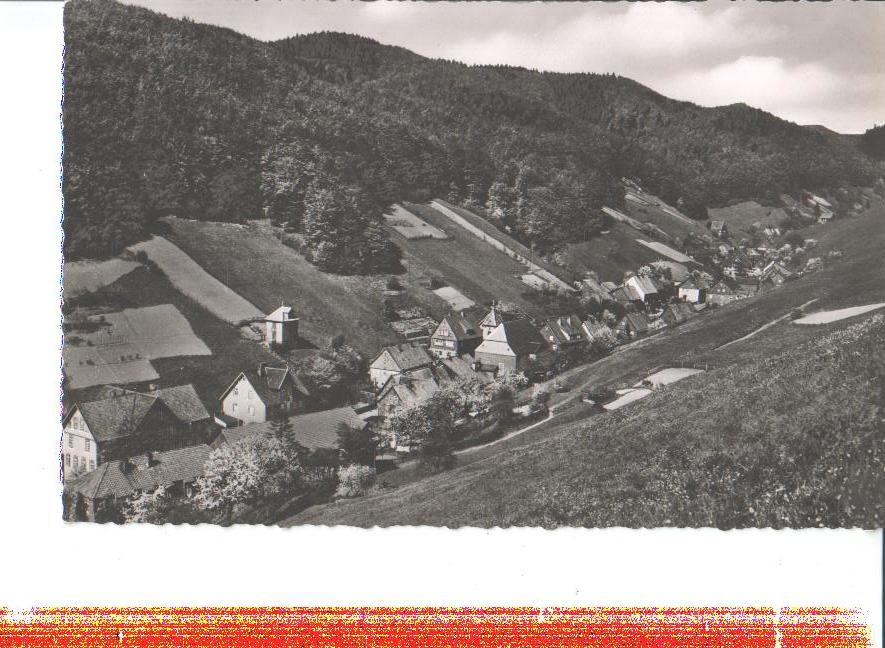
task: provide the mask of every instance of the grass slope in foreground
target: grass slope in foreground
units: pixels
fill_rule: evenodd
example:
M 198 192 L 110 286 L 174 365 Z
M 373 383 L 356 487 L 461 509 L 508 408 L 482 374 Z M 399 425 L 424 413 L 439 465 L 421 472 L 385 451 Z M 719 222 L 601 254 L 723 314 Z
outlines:
M 885 456 L 882 403 L 885 392 L 885 318 L 875 316 L 840 330 L 826 332 L 798 347 L 750 364 L 714 370 L 661 390 L 640 403 L 611 414 L 569 424 L 534 443 L 410 485 L 387 494 L 310 510 L 291 521 L 310 524 L 475 526 L 486 527 L 519 525 L 608 527 L 613 526 L 646 527 L 678 525 L 722 527 L 847 526 L 880 527 L 885 521 Z

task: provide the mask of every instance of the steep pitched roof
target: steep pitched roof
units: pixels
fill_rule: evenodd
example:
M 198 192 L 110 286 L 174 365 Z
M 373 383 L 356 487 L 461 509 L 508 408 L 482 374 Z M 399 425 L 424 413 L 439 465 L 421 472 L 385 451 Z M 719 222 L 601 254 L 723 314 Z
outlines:
M 169 451 L 153 453 L 151 462 L 147 455 L 140 455 L 129 459 L 130 469 L 126 469 L 127 460 L 116 460 L 99 465 L 97 469 L 69 482 L 68 488 L 90 499 L 99 499 L 111 496 L 116 497 L 125 497 L 140 491 L 149 491 L 159 486 L 170 485 L 178 481 L 191 482 L 203 474 L 204 466 L 212 451 L 208 445 L 199 445 Z
M 395 364 L 402 371 L 408 371 L 429 365 L 432 361 L 431 357 L 423 346 L 408 344 L 397 345 L 385 347 L 376 359 L 376 361 L 387 352 Z
M 527 319 L 520 319 L 502 323 L 495 331 L 502 331 L 510 348 L 519 356 L 538 352 L 544 348 L 545 342 L 539 331 Z
M 338 447 L 338 430 L 342 423 L 357 429 L 364 429 L 366 424 L 350 406 L 289 417 L 289 421 L 292 425 L 294 438 L 302 445 L 310 449 L 332 449 Z M 273 429 L 273 422 L 268 421 L 243 426 L 225 429 L 213 443 L 213 448 L 225 443 L 234 443 L 257 434 L 270 434 Z
M 494 377 L 487 372 L 475 372 L 473 369 L 473 358 L 468 354 L 447 358 L 442 361 L 442 365 L 447 369 L 454 378 L 464 378 L 475 379 L 485 383 L 493 381 Z
M 287 378 L 292 381 L 295 391 L 303 397 L 311 396 L 309 390 L 287 365 L 280 367 L 266 365 L 262 363 L 258 368 L 244 371 L 239 374 L 223 393 L 219 396 L 219 400 L 223 400 L 232 389 L 244 378 L 251 384 L 256 393 L 263 402 L 268 405 L 278 404 L 281 399 L 281 388 Z
M 289 306 L 282 305 L 271 313 L 266 315 L 264 318 L 265 321 L 276 322 L 286 322 L 298 319 L 294 314 L 293 309 Z
M 210 418 L 210 414 L 206 409 L 192 384 L 186 384 L 172 387 L 163 388 L 155 392 L 156 396 L 165 403 L 176 417 L 182 422 L 191 423 L 205 420 Z
M 682 322 L 695 315 L 695 310 L 688 304 L 683 302 L 669 305 L 666 311 L 675 322 Z
M 659 287 L 655 281 L 650 277 L 642 275 L 635 275 L 630 279 L 646 294 L 658 293 Z M 628 284 L 626 287 L 630 288 L 634 287 Z
M 494 305 L 481 321 L 479 325 L 484 328 L 487 327 L 494 328 L 503 323 L 515 320 L 518 316 L 512 313 L 501 310 Z
M 154 395 L 128 391 L 122 394 L 109 398 L 79 404 L 75 407 L 79 409 L 90 431 L 97 442 L 103 442 L 127 436 L 137 430 L 147 415 L 158 401 Z M 67 421 L 74 407 L 65 419 Z
M 481 333 L 478 326 L 469 321 L 462 316 L 446 315 L 434 331 L 435 336 L 444 322 L 451 331 L 456 340 L 463 341 L 481 337 Z
M 622 321 L 626 321 L 635 330 L 641 332 L 649 331 L 649 321 L 643 313 L 629 312 L 625 314 L 625 315 Z

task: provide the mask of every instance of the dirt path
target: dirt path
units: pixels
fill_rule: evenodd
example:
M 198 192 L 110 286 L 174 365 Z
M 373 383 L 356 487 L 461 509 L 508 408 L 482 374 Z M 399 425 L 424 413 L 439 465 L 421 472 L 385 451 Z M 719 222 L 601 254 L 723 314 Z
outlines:
M 746 340 L 786 319 L 791 315 L 792 311 L 791 311 L 779 317 L 772 321 L 767 323 L 748 334 L 742 337 L 715 348 L 714 351 L 718 351 L 732 345 Z M 798 308 L 802 309 L 819 300 L 815 298 L 803 304 Z

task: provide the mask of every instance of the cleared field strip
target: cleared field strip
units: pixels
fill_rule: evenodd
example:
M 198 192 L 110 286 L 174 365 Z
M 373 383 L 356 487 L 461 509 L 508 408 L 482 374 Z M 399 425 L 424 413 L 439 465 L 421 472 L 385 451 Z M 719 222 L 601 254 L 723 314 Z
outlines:
M 64 293 L 69 296 L 87 292 L 93 292 L 114 282 L 139 266 L 138 262 L 117 258 L 104 261 L 81 261 L 65 263 L 63 267 L 63 283 Z
M 813 325 L 831 323 L 877 310 L 885 308 L 885 303 L 878 303 L 869 305 L 846 308 L 835 310 L 817 312 L 795 320 L 794 323 L 805 325 Z
M 65 344 L 63 350 L 64 368 L 71 388 L 76 389 L 103 384 L 141 382 L 155 379 L 159 377 L 149 360 L 170 357 L 211 355 L 211 351 L 201 339 L 196 336 L 188 322 L 175 306 L 167 304 L 133 309 L 102 315 L 104 325 L 97 331 L 76 333 L 83 341 L 78 344 Z M 96 323 L 101 321 L 97 315 L 89 318 Z
M 690 257 L 685 255 L 662 243 L 646 241 L 642 239 L 636 239 L 636 242 L 660 254 L 669 258 L 674 261 L 681 263 L 699 263 Z
M 534 262 L 516 250 L 516 244 L 502 242 L 503 235 L 499 237 L 492 235 L 476 224 L 470 221 L 465 217 L 437 200 L 433 200 L 430 205 L 435 209 L 463 228 L 490 245 L 502 251 L 527 266 L 533 273 L 555 287 L 569 291 L 575 291 L 574 287 L 560 279 L 551 272 Z
M 159 266 L 178 290 L 198 303 L 221 319 L 234 324 L 263 316 L 262 311 L 211 275 L 181 249 L 162 237 L 155 236 L 148 240 L 128 248 L 134 252 L 143 251 L 147 254 L 148 258 Z
M 455 288 L 449 286 L 445 286 L 433 291 L 436 295 L 445 300 L 450 306 L 453 311 L 460 311 L 471 307 L 476 303 L 468 298 Z
M 759 333 L 773 326 L 786 319 L 790 316 L 791 312 L 785 314 L 765 324 L 754 330 L 748 334 L 717 347 L 714 351 L 718 351 L 753 337 Z M 818 300 L 815 298 L 799 306 L 800 310 L 804 308 Z M 797 320 L 795 321 L 799 322 L 802 320 Z
M 613 401 L 603 406 L 606 410 L 611 411 L 619 409 L 624 406 L 642 399 L 653 393 L 654 389 L 677 382 L 686 378 L 703 372 L 703 370 L 687 368 L 666 368 L 648 376 L 644 379 L 652 384 L 652 388 L 643 385 L 644 381 L 638 383 L 632 388 L 619 390 L 620 397 Z
M 427 223 L 414 214 L 405 209 L 400 205 L 396 204 L 389 210 L 393 213 L 384 213 L 385 222 L 393 229 L 406 238 L 412 240 L 429 238 L 441 240 L 449 238 L 447 234 L 441 230 Z
M 645 232 L 647 228 L 645 224 L 615 209 L 605 206 L 600 210 L 615 220 L 626 224 L 641 232 Z

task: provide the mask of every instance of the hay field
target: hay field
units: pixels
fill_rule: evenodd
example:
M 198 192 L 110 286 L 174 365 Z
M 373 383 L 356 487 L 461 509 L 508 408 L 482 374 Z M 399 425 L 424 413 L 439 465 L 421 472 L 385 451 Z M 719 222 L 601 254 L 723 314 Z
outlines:
M 94 261 L 88 260 L 65 263 L 63 267 L 63 281 L 64 295 L 68 297 L 87 292 L 93 292 L 112 283 L 139 266 L 138 262 L 117 258 L 113 258 L 103 261 Z
M 154 380 L 159 377 L 149 360 L 169 357 L 211 355 L 211 351 L 193 331 L 189 323 L 174 305 L 167 304 L 132 309 L 90 317 L 90 321 L 104 324 L 96 331 L 76 333 L 81 339 L 78 344 L 64 344 L 63 357 L 70 388 L 77 389 L 108 383 L 128 383 Z
M 150 260 L 157 264 L 168 277 L 171 283 L 181 292 L 203 306 L 224 321 L 236 324 L 242 321 L 261 317 L 265 314 L 261 310 L 204 270 L 201 266 L 177 246 L 162 237 L 155 236 L 147 241 L 134 245 L 129 249 L 135 252 L 144 251 Z

